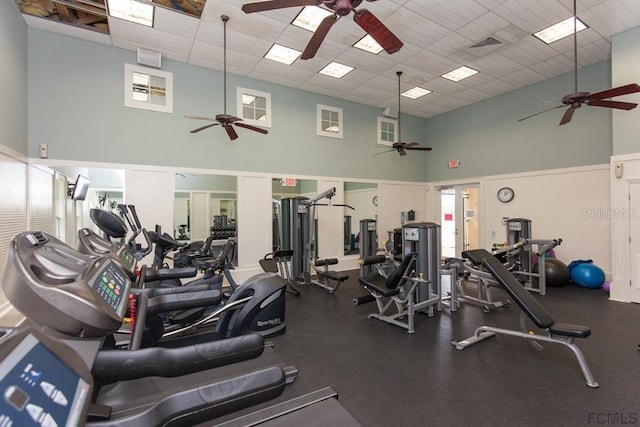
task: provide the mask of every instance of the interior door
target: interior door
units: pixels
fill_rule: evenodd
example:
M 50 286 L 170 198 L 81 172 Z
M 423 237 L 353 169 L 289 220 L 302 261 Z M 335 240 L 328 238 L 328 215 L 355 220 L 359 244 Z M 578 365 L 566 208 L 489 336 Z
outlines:
M 441 254 L 443 258 L 454 257 L 460 257 L 463 250 L 478 248 L 479 237 L 479 220 L 478 216 L 479 210 L 478 185 L 460 185 L 440 189 L 440 201 L 441 213 L 440 217 L 441 233 Z
M 640 303 L 640 182 L 630 183 L 629 202 L 629 210 L 624 214 L 628 217 L 630 234 L 629 239 L 630 249 L 629 254 L 630 258 L 630 262 L 631 298 L 632 302 Z

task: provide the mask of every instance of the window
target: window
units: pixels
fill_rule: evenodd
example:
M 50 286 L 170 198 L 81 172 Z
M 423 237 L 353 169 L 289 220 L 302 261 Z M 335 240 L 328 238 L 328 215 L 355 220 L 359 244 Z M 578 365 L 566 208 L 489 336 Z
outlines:
M 237 116 L 241 118 L 247 124 L 263 127 L 271 127 L 271 96 L 269 93 L 261 92 L 256 90 L 237 87 Z
M 130 107 L 168 113 L 173 113 L 173 77 L 171 73 L 159 71 L 155 69 L 137 66 L 129 64 L 125 64 L 125 106 Z
M 380 145 L 384 145 L 391 146 L 395 142 L 397 142 L 397 120 L 391 119 L 384 117 L 378 117 L 377 124 L 377 136 L 378 134 L 377 143 Z
M 342 109 L 318 104 L 317 107 L 317 135 L 338 138 L 343 138 L 342 113 Z

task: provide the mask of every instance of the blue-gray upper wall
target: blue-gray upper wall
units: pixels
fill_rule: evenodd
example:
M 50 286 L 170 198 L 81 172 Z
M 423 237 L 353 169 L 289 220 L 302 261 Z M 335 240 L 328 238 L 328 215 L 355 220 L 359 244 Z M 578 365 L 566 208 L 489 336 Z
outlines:
M 560 127 L 559 123 L 565 108 L 550 111 L 520 122 L 517 120 L 534 113 L 561 104 L 557 101 L 574 90 L 573 72 L 559 77 L 546 80 L 427 120 L 427 143 L 434 147 L 427 161 L 428 181 L 450 180 L 499 174 L 608 163 L 612 152 L 612 122 L 611 111 L 605 108 L 585 107 L 575 112 L 571 122 Z M 580 69 L 578 75 L 578 90 L 592 93 L 612 87 L 609 61 Z M 448 169 L 448 160 L 459 160 L 461 165 L 458 169 Z M 544 102 L 555 99 L 555 103 Z
M 582 107 L 567 126 L 557 126 L 564 109 L 553 110 L 520 123 L 518 119 L 554 105 L 544 101 L 556 100 L 573 91 L 573 73 L 560 76 L 428 119 L 402 115 L 402 139 L 432 146 L 433 152 L 413 152 L 403 158 L 394 153 L 374 156 L 382 150 L 375 146 L 377 118 L 382 109 L 232 75 L 228 76 L 228 113 L 235 114 L 237 86 L 268 92 L 272 99 L 272 126 L 266 136 L 239 128 L 240 138 L 233 143 L 228 140 L 224 131 L 217 127 L 195 134 L 188 132 L 203 123 L 183 119 L 185 114 L 212 116 L 222 112 L 223 79 L 221 72 L 171 61 L 163 61 L 163 70 L 174 74 L 174 113 L 167 114 L 124 107 L 124 63 L 135 63 L 135 53 L 29 28 L 28 60 L 29 111 L 29 156 L 37 157 L 39 143 L 48 143 L 50 158 L 186 167 L 356 178 L 426 181 L 453 180 L 497 174 L 608 163 L 612 152 L 612 115 L 608 108 Z M 342 108 L 344 112 L 344 139 L 316 136 L 316 104 Z M 611 87 L 611 65 L 608 61 L 580 69 L 578 90 L 594 92 Z M 459 160 L 462 165 L 456 169 L 447 169 L 448 160 Z
M 26 156 L 28 143 L 27 130 L 27 27 L 12 1 L 0 1 L 0 54 L 3 59 L 0 69 L 0 115 L 2 122 L 0 129 L 0 143 Z
M 195 134 L 188 132 L 204 123 L 185 119 L 186 114 L 210 116 L 223 112 L 223 77 L 220 72 L 172 61 L 163 61 L 163 71 L 173 73 L 174 95 L 174 113 L 168 114 L 124 107 L 124 64 L 137 61 L 134 52 L 83 41 L 34 29 L 29 29 L 29 154 L 37 157 L 39 144 L 48 143 L 50 158 L 234 170 L 325 176 L 425 181 L 424 157 L 413 156 L 402 159 L 393 153 L 373 157 L 382 150 L 376 146 L 377 117 L 383 113 L 381 109 L 232 75 L 228 76 L 228 113 L 236 115 L 236 86 L 270 92 L 272 103 L 272 125 L 267 136 L 238 128 L 239 139 L 230 143 L 224 130 L 217 127 Z M 344 139 L 316 136 L 316 104 L 322 104 L 343 109 Z M 403 115 L 403 136 L 419 142 L 426 128 L 424 119 Z

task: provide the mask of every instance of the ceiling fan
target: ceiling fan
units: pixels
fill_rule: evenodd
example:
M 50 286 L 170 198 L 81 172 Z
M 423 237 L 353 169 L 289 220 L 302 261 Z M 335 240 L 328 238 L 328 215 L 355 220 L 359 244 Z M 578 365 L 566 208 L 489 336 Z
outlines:
M 398 118 L 398 142 L 393 143 L 391 149 L 378 153 L 374 154 L 374 156 L 393 151 L 397 151 L 401 156 L 405 156 L 407 150 L 426 151 L 430 151 L 433 149 L 431 147 L 427 147 L 421 146 L 416 142 L 402 142 L 401 133 L 401 112 L 400 103 L 401 97 L 400 78 L 403 73 L 402 71 L 397 71 L 396 74 L 398 77 L 398 110 L 397 114 Z
M 190 133 L 196 133 L 211 127 L 214 126 L 221 125 L 226 131 L 230 139 L 233 140 L 239 138 L 233 126 L 235 126 L 247 129 L 264 134 L 268 134 L 267 130 L 244 123 L 242 123 L 242 119 L 227 114 L 227 85 L 226 62 L 226 54 L 227 50 L 226 43 L 226 27 L 229 17 L 225 15 L 221 15 L 224 27 L 224 65 L 223 69 L 224 83 L 224 113 L 216 115 L 214 118 L 190 115 L 185 115 L 185 118 L 190 119 L 210 121 L 217 122 L 191 130 Z
M 338 18 L 347 15 L 353 10 L 354 14 L 353 19 L 366 32 L 389 54 L 395 53 L 401 49 L 404 44 L 384 24 L 369 11 L 365 9 L 355 10 L 362 0 L 269 0 L 244 4 L 241 9 L 246 13 L 251 13 L 283 8 L 305 6 L 323 6 L 335 12 L 323 19 L 305 48 L 301 56 L 303 60 L 313 58 L 331 28 Z M 370 2 L 377 0 L 366 0 Z
M 573 27 L 574 55 L 574 93 L 566 95 L 561 99 L 562 104 L 533 114 L 518 120 L 522 121 L 527 119 L 549 111 L 567 106 L 570 106 L 563 115 L 559 125 L 564 125 L 570 122 L 575 111 L 583 105 L 594 106 L 625 110 L 629 110 L 633 109 L 638 105 L 635 103 L 615 101 L 609 100 L 609 98 L 640 92 L 640 86 L 634 83 L 590 94 L 589 92 L 578 92 L 578 83 L 577 76 L 578 72 L 577 51 L 577 40 L 576 23 L 577 19 L 576 4 L 576 0 L 573 0 L 573 11 L 574 23 Z

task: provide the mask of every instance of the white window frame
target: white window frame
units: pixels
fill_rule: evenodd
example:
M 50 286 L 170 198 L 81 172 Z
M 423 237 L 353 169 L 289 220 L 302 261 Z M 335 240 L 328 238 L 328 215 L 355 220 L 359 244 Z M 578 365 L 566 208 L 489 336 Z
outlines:
M 241 118 L 244 123 L 261 127 L 271 128 L 272 124 L 271 95 L 270 93 L 260 91 L 252 89 L 237 87 L 237 117 Z M 257 120 L 244 117 L 243 104 L 243 95 L 262 97 L 265 98 L 266 104 L 266 109 L 265 120 Z
M 343 109 L 319 104 L 317 104 L 317 135 L 329 137 L 343 139 Z M 327 111 L 338 114 L 338 132 L 331 132 L 323 130 L 322 125 L 322 111 Z
M 161 71 L 153 68 L 143 67 L 131 64 L 125 64 L 124 89 L 124 103 L 125 107 L 134 108 L 166 113 L 173 113 L 173 74 L 168 72 Z M 133 77 L 134 73 L 145 74 L 154 77 L 159 77 L 165 79 L 165 101 L 164 105 L 158 104 L 152 104 L 149 98 L 149 102 L 140 101 L 134 99 Z
M 384 146 L 392 146 L 394 142 L 398 142 L 398 121 L 395 119 L 390 119 L 392 118 L 377 116 L 377 144 Z M 394 125 L 394 141 L 387 141 L 382 139 L 382 125 L 383 121 L 385 123 L 389 123 Z

